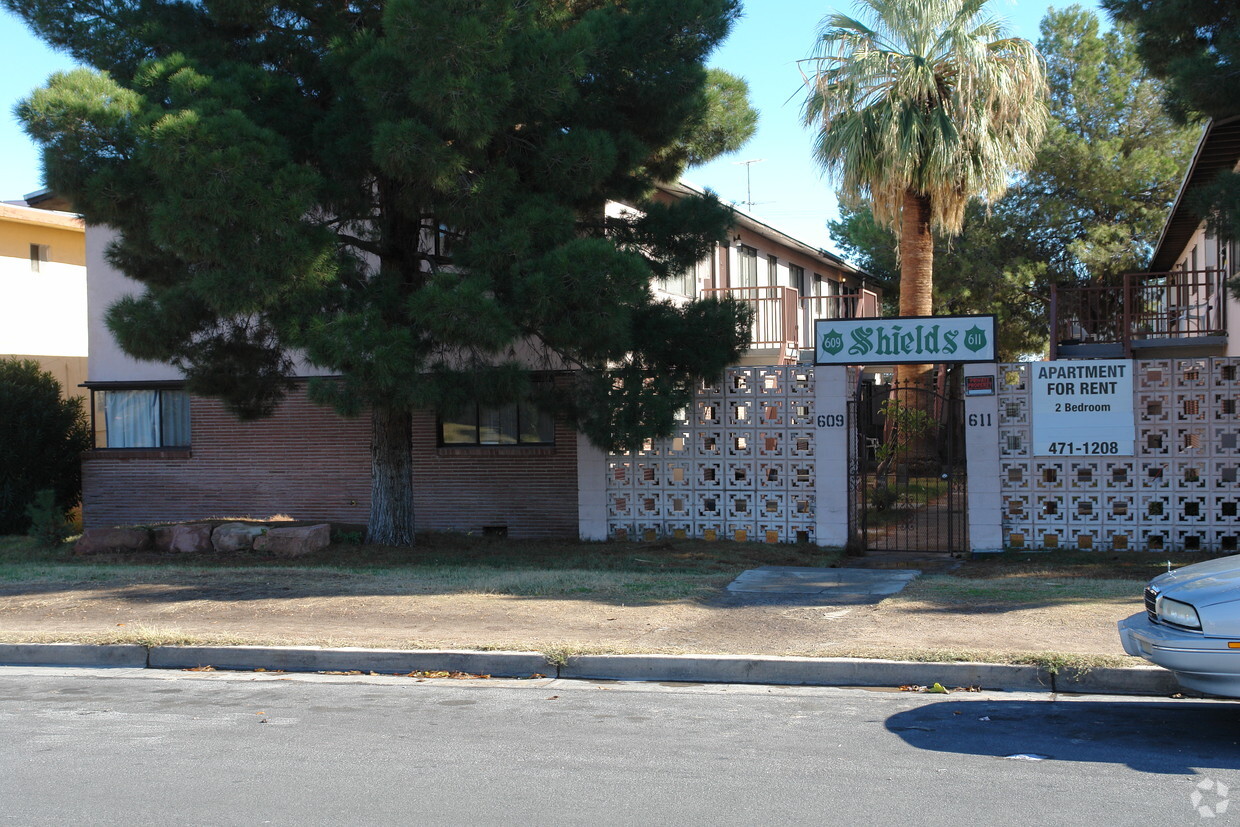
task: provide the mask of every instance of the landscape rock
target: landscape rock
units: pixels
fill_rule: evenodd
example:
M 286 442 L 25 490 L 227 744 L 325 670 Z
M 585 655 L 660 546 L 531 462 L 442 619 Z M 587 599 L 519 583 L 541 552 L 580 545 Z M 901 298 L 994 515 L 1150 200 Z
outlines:
M 294 557 L 306 555 L 330 545 L 330 524 L 319 524 L 312 526 L 273 528 L 254 540 L 254 550 L 265 551 L 279 556 Z
M 152 548 L 152 536 L 148 529 L 140 527 L 87 528 L 73 547 L 76 554 L 91 554 L 121 551 L 144 551 Z
M 152 544 L 153 550 L 159 552 L 167 552 L 171 551 L 174 530 L 179 526 L 173 524 L 168 525 L 158 525 L 151 528 Z
M 187 524 L 174 526 L 171 535 L 169 550 L 173 552 L 186 553 L 198 553 L 211 551 L 213 547 L 212 540 L 212 527 L 208 524 Z
M 264 527 L 235 522 L 222 524 L 216 527 L 211 535 L 211 541 L 216 551 L 222 553 L 231 553 L 253 548 L 255 539 L 263 534 L 266 529 Z

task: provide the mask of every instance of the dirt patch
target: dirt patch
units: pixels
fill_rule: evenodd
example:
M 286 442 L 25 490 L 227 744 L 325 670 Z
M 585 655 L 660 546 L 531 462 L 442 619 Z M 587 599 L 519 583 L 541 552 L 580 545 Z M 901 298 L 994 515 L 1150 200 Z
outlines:
M 1026 600 L 1018 594 L 961 595 L 954 577 L 925 577 L 901 594 L 872 606 L 748 605 L 723 597 L 715 580 L 699 596 L 657 601 L 628 600 L 617 596 L 547 597 L 476 593 L 420 593 L 416 580 L 318 571 L 268 584 L 252 573 L 219 571 L 192 576 L 162 578 L 157 582 L 65 586 L 9 583 L 0 589 L 0 638 L 8 641 L 184 639 L 204 642 L 293 644 L 409 648 L 498 648 L 522 650 L 807 655 L 915 656 L 1009 658 L 1015 653 L 1053 652 L 1122 657 L 1115 622 L 1141 609 L 1139 582 L 1083 597 L 1074 592 L 1056 597 L 1054 588 L 1034 590 Z

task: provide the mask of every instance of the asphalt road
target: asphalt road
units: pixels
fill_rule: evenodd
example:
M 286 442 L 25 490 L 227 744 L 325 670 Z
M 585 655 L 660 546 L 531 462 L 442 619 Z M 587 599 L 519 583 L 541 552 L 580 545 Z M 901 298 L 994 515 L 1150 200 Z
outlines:
M 1192 824 L 1205 822 L 1193 805 L 1212 809 L 1211 824 L 1239 823 L 1240 702 L 978 693 L 932 695 L 845 689 L 721 685 L 710 686 L 551 681 L 424 681 L 392 677 L 0 668 L 0 824 L 780 824 Z

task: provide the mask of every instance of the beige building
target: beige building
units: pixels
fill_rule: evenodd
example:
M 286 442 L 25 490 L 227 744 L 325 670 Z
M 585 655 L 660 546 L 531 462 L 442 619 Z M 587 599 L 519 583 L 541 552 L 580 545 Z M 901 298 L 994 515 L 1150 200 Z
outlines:
M 0 202 L 0 357 L 12 356 L 34 360 L 58 379 L 67 395 L 85 396 L 79 385 L 87 379 L 88 338 L 84 223 L 78 216 L 64 210 L 68 205 L 40 192 L 20 202 Z

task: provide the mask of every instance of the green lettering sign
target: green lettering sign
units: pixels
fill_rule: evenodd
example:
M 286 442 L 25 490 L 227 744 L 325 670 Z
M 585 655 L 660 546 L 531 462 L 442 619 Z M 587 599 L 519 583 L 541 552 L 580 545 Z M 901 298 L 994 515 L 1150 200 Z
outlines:
M 994 347 L 994 317 L 935 316 L 892 319 L 865 319 L 819 320 L 815 321 L 816 362 L 820 364 L 876 364 L 923 363 L 941 361 L 990 361 L 996 358 Z

